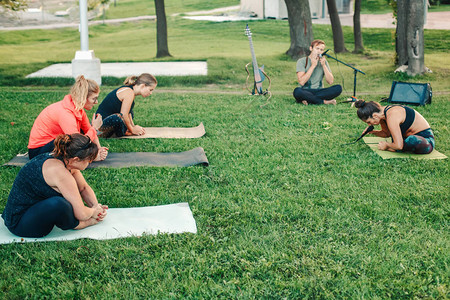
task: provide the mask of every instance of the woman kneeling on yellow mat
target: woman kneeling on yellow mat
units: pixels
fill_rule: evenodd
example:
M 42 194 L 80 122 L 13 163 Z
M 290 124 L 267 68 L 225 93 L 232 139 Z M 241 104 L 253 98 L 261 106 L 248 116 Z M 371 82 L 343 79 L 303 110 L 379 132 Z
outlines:
M 360 119 L 369 125 L 380 125 L 382 130 L 372 130 L 367 133 L 373 134 L 379 137 L 392 137 L 392 142 L 381 141 L 378 145 L 379 149 L 384 151 L 401 152 L 412 152 L 418 154 L 427 154 L 432 152 L 435 146 L 435 140 L 434 135 L 428 123 L 420 113 L 409 107 L 402 105 L 394 105 L 382 106 L 378 103 L 373 101 L 367 102 L 363 100 L 359 100 L 355 102 L 355 107 L 358 108 L 357 114 Z

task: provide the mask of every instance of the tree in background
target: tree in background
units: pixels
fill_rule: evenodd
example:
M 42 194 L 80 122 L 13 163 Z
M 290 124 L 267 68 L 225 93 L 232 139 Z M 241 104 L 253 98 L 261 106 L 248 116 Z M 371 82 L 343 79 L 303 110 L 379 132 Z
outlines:
M 157 51 L 156 58 L 171 56 L 168 49 L 167 28 L 167 24 L 165 10 L 164 0 L 155 0 L 155 6 L 157 22 Z
M 339 53 L 348 52 L 348 51 L 345 47 L 344 38 L 342 29 L 336 4 L 335 0 L 327 0 L 327 4 L 328 10 L 330 17 L 331 25 L 333 34 L 334 50 L 335 53 Z
M 353 23 L 354 43 L 354 53 L 361 53 L 364 51 L 363 40 L 362 35 L 360 18 L 361 10 L 361 0 L 355 0 L 355 6 L 353 18 Z
M 424 0 L 397 0 L 396 3 L 397 20 L 396 33 L 396 44 L 397 62 L 398 66 L 408 65 L 406 72 L 410 75 L 413 76 L 421 74 L 425 72 L 424 57 L 424 28 L 425 6 Z
M 0 7 L 1 7 L 8 11 L 17 11 L 24 10 L 28 6 L 26 0 L 0 0 Z
M 291 42 L 290 47 L 285 54 L 289 55 L 293 59 L 297 59 L 301 57 L 305 56 L 309 54 L 309 48 L 313 38 L 312 23 L 309 2 L 308 0 L 284 0 L 287 8 L 289 25 L 290 29 L 290 38 Z
M 106 14 L 106 10 L 107 4 L 108 4 L 110 0 L 100 0 L 100 2 L 102 6 L 102 18 L 104 24 L 105 22 Z

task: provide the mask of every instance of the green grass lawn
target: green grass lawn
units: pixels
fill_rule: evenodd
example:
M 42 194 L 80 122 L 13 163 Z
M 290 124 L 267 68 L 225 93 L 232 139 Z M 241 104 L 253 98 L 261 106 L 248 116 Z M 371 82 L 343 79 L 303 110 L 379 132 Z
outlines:
M 159 77 L 160 85 L 149 99 L 137 98 L 135 123 L 145 126 L 194 126 L 204 122 L 207 134 L 199 139 L 100 140 L 114 152 L 150 151 L 175 152 L 203 146 L 210 162 L 210 167 L 91 169 L 83 172 L 101 202 L 113 207 L 136 207 L 188 202 L 197 222 L 198 234 L 158 235 L 103 241 L 81 240 L 74 241 L 0 245 L 0 295 L 4 298 L 137 298 L 156 299 L 179 298 L 226 299 L 245 298 L 346 298 L 350 299 L 409 298 L 430 298 L 445 299 L 449 297 L 449 160 L 383 160 L 362 143 L 343 147 L 339 145 L 356 139 L 365 127 L 348 104 L 333 106 L 304 106 L 295 104 L 291 93 L 295 85 L 295 63 L 283 54 L 289 46 L 288 22 L 272 20 L 251 22 L 256 54 L 272 79 L 272 97 L 269 104 L 260 109 L 264 97 L 246 95 L 244 65 L 251 60 L 247 37 L 242 33 L 246 22 L 220 23 L 197 22 L 169 17 L 169 49 L 174 57 L 163 60 L 208 60 L 209 75 L 205 77 Z M 25 153 L 30 129 L 35 118 L 44 107 L 63 98 L 69 89 L 70 81 L 30 81 L 24 76 L 54 62 L 69 62 L 80 44 L 76 29 L 3 32 L 0 36 L 0 164 L 5 163 L 18 153 Z M 448 113 L 450 109 L 448 80 L 450 59 L 445 54 L 450 42 L 448 30 L 426 30 L 426 64 L 434 72 L 413 79 L 393 73 L 393 32 L 388 29 L 363 29 L 365 55 L 343 54 L 337 57 L 368 73 L 358 76 L 357 95 L 368 100 L 377 100 L 388 95 L 393 80 L 431 83 L 434 93 L 432 105 L 415 108 L 428 120 L 436 135 L 436 148 L 450 156 Z M 90 27 L 90 44 L 102 61 L 155 61 L 155 22 L 145 22 Z M 344 85 L 342 100 L 353 93 L 353 74 L 349 68 L 330 61 L 336 82 Z M 0 167 L 0 211 L 3 209 L 18 168 Z M 314 35 L 332 45 L 331 27 L 314 25 Z M 101 99 L 118 83 L 116 79 L 108 78 L 100 94 Z M 348 48 L 353 50 L 351 28 L 343 28 Z

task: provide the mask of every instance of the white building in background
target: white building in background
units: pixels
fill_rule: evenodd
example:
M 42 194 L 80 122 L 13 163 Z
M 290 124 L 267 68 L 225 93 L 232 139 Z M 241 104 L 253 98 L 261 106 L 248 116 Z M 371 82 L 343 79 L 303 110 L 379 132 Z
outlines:
M 284 19 L 288 18 L 287 9 L 284 0 L 240 0 L 240 8 L 241 12 L 245 12 L 254 14 L 258 17 L 263 18 Z M 311 15 L 312 19 L 327 18 L 328 16 L 328 11 L 326 3 L 326 0 L 309 0 Z M 353 0 L 336 0 L 337 9 L 340 14 L 348 14 L 353 13 Z

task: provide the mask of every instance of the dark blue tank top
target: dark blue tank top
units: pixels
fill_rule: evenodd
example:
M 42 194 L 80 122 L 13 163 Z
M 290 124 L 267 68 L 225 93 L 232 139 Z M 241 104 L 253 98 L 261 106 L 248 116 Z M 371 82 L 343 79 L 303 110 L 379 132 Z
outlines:
M 42 171 L 42 166 L 46 160 L 55 158 L 49 153 L 45 153 L 37 156 L 23 166 L 16 177 L 11 190 L 4 210 L 2 214 L 6 227 L 11 229 L 15 228 L 23 215 L 28 208 L 41 201 L 56 196 L 61 196 L 61 194 L 56 191 L 45 182 Z
M 410 107 L 399 105 L 405 109 L 406 116 L 404 122 L 401 124 L 400 125 L 401 132 L 403 137 L 405 137 L 407 131 L 412 125 L 415 119 L 415 110 L 410 108 Z M 390 105 L 385 108 L 384 111 L 385 116 L 386 116 L 386 112 L 391 108 L 398 105 Z
M 117 96 L 117 91 L 122 88 L 125 87 L 132 89 L 133 89 L 132 86 L 128 86 L 124 85 L 110 92 L 104 99 L 99 106 L 96 112 L 97 113 L 101 115 L 103 119 L 113 114 L 116 114 L 121 112 L 122 100 L 121 102 Z M 133 110 L 135 102 L 133 100 L 130 110 L 131 115 L 134 116 Z

